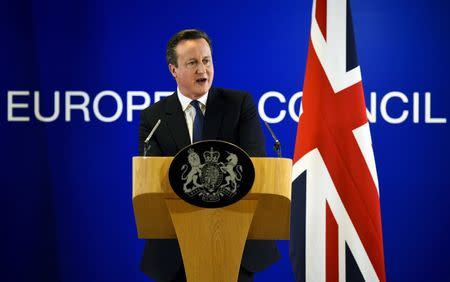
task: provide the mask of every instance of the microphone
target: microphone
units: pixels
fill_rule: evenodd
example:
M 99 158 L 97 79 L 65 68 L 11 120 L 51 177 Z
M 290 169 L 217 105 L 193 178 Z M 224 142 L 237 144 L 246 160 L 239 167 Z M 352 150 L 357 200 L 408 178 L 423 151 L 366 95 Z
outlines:
M 283 157 L 282 156 L 281 149 L 281 144 L 280 142 L 274 133 L 269 125 L 265 120 L 264 122 L 265 124 L 272 137 L 274 141 L 274 145 L 273 147 L 275 151 L 276 151 L 279 158 Z
M 150 150 L 151 146 L 149 142 L 154 133 L 158 127 L 160 125 L 161 121 L 159 118 L 157 122 L 155 125 L 152 129 L 148 136 L 147 137 L 144 142 L 144 156 L 147 156 L 148 151 Z

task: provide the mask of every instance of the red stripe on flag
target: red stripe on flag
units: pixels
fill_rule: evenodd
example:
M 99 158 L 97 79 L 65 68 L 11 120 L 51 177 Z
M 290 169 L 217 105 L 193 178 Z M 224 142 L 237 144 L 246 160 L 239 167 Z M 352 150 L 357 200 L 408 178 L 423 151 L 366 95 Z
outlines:
M 326 39 L 327 31 L 326 33 L 327 23 L 327 19 L 326 21 L 327 13 L 327 1 L 325 0 L 317 0 L 316 5 L 316 11 L 315 16 L 316 20 L 324 38 Z

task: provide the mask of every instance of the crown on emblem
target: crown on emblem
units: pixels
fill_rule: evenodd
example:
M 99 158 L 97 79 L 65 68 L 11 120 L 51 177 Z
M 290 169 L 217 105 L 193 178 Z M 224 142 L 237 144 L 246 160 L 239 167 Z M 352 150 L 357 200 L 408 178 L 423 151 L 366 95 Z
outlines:
M 218 151 L 214 151 L 212 147 L 211 148 L 209 151 L 205 151 L 203 154 L 203 156 L 206 162 L 217 162 L 220 156 L 220 153 Z

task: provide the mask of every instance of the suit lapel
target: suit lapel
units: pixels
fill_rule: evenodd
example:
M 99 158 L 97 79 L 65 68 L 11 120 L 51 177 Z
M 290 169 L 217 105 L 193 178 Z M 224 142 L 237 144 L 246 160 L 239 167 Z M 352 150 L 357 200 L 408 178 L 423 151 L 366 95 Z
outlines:
M 224 104 L 222 100 L 222 94 L 214 88 L 211 88 L 208 96 L 205 115 L 205 125 L 204 132 L 203 136 L 205 140 L 213 140 L 217 139 L 219 130 L 222 123 L 223 115 L 225 111 L 223 108 Z
M 167 99 L 166 110 L 165 115 L 166 113 L 166 120 L 169 126 L 169 129 L 171 133 L 177 147 L 178 151 L 182 149 L 190 144 L 190 140 L 189 133 L 187 127 L 186 120 L 176 93 L 176 92 L 170 96 L 165 99 Z

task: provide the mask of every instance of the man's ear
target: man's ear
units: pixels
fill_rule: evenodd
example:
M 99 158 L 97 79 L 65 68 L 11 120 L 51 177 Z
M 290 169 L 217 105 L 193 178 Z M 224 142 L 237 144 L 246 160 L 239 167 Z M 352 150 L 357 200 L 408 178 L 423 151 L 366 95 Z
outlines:
M 175 79 L 177 76 L 177 69 L 173 64 L 169 64 L 168 67 L 170 72 Z

